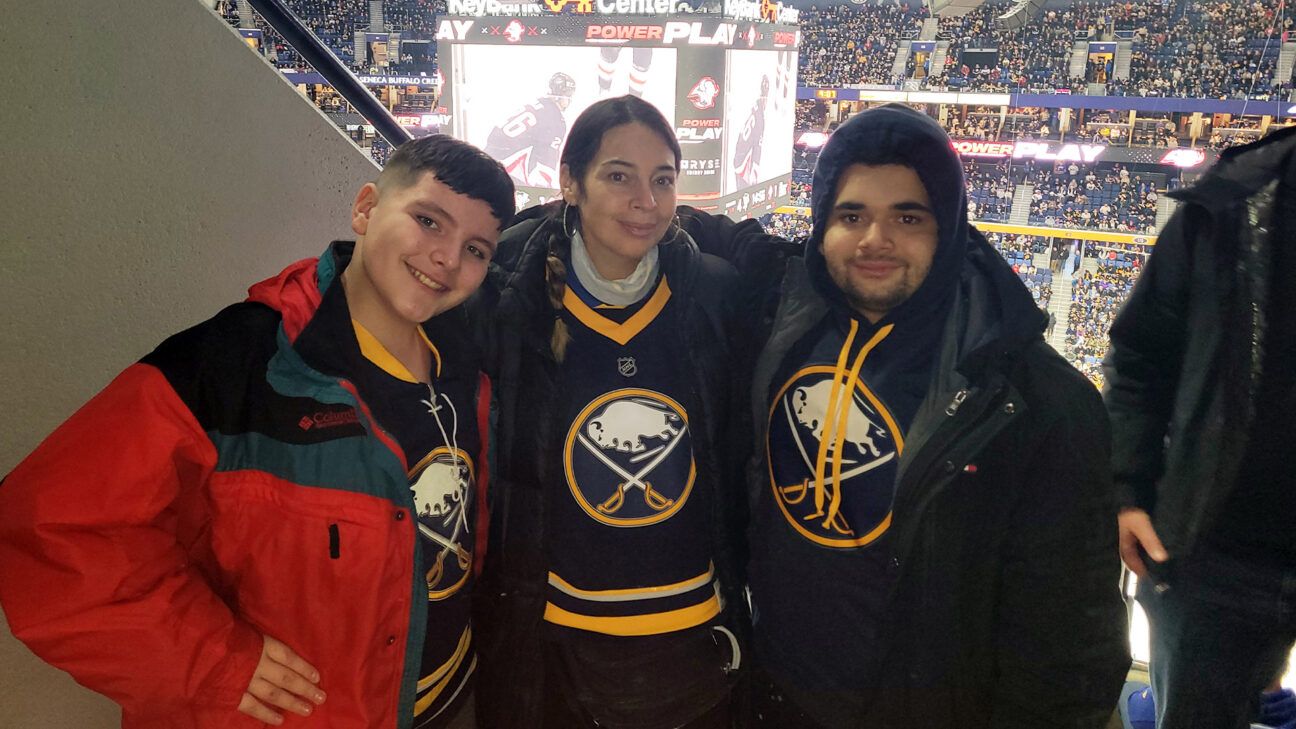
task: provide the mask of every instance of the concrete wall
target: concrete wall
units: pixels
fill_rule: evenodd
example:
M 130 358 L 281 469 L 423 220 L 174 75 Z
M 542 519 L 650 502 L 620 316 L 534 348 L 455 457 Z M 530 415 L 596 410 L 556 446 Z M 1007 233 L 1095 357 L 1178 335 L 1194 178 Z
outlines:
M 286 262 L 320 253 L 331 238 L 348 236 L 347 214 L 354 191 L 377 172 L 373 164 L 221 21 L 195 0 L 135 0 L 115 3 L 51 0 L 6 4 L 0 35 L 6 65 L 0 81 L 4 121 L 0 135 L 0 210 L 0 414 L 0 474 L 6 473 L 64 418 L 168 334 L 195 323 L 244 296 L 248 284 L 277 272 Z M 0 627 L 0 729 L 94 729 L 119 725 L 116 705 L 75 685 L 67 675 L 46 666 Z

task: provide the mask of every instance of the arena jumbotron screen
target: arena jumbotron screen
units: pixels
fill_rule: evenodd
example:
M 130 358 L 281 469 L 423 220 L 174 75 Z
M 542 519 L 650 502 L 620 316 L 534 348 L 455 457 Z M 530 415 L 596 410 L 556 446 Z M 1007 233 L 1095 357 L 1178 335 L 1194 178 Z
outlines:
M 684 154 L 678 190 L 680 202 L 738 217 L 761 214 L 788 201 L 792 166 L 797 54 L 800 38 L 797 26 L 702 14 L 673 16 L 595 15 L 568 13 L 534 16 L 449 17 L 441 21 L 438 38 L 447 87 L 442 102 L 450 114 L 449 133 L 481 147 L 504 164 L 517 184 L 520 206 L 552 200 L 558 193 L 558 159 L 570 125 L 582 111 L 601 98 L 633 93 L 652 103 L 673 123 Z

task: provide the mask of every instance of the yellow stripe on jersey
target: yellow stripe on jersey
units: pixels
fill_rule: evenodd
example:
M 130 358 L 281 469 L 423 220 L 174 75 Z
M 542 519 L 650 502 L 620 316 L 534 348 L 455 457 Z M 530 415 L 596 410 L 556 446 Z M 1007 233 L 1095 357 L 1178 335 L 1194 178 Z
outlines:
M 622 323 L 618 323 L 601 315 L 585 303 L 568 287 L 564 292 L 563 305 L 581 322 L 589 328 L 621 345 L 625 345 L 652 322 L 664 308 L 671 295 L 671 291 L 664 275 L 655 291 L 639 310 Z
M 550 603 L 546 604 L 544 618 L 547 622 L 568 627 L 615 636 L 639 636 L 663 634 L 698 626 L 712 619 L 721 612 L 722 606 L 717 589 L 704 603 L 689 607 L 660 613 L 630 616 L 591 616 L 574 613 L 558 607 Z
M 407 367 L 386 349 L 377 338 L 358 321 L 352 318 L 353 329 L 362 354 L 367 359 L 392 376 L 405 382 L 416 383 L 421 380 L 410 373 Z M 422 328 L 417 326 L 418 334 L 432 354 L 435 365 L 435 375 L 439 377 L 441 372 L 441 356 Z
M 624 602 L 673 596 L 686 593 L 704 586 L 714 579 L 714 565 L 710 565 L 708 571 L 696 577 L 672 584 L 660 586 L 602 590 L 586 590 L 573 586 L 554 573 L 549 572 L 548 583 L 563 593 L 580 599 L 597 602 Z
M 441 666 L 427 676 L 420 679 L 417 684 L 417 693 L 428 692 L 418 698 L 415 704 L 415 712 L 416 716 L 427 710 L 441 694 L 461 666 L 471 644 L 471 627 L 467 627 L 462 634 L 452 656 Z M 475 656 L 473 664 L 475 667 Z

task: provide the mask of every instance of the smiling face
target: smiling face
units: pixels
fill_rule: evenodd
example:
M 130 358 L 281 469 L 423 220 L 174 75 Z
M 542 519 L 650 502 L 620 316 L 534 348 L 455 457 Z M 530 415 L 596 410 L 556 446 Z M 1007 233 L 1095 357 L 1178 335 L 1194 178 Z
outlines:
M 821 245 L 829 275 L 854 309 L 874 323 L 914 294 L 925 279 L 931 267 L 938 242 L 938 227 L 925 186 L 912 168 L 901 165 L 868 166 L 856 163 L 842 174 Z
M 409 185 L 368 183 L 360 190 L 353 205 L 352 228 L 358 237 L 353 260 L 343 274 L 351 314 L 373 333 L 404 331 L 454 307 L 466 300 L 482 283 L 498 239 L 499 223 L 486 202 L 455 191 L 427 171 Z
M 658 134 L 640 123 L 633 122 L 614 127 L 604 134 L 597 152 L 580 180 L 575 179 L 566 164 L 560 170 L 560 181 L 565 201 L 579 208 L 581 234 L 592 262 L 601 275 L 614 281 L 630 275 L 643 257 L 664 237 L 675 215 L 677 171 L 675 153 Z

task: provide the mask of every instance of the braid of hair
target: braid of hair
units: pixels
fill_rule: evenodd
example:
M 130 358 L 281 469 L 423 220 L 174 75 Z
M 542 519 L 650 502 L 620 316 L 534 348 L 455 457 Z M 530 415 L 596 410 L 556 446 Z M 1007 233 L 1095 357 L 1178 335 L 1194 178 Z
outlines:
M 549 302 L 555 313 L 555 320 L 550 342 L 552 351 L 557 362 L 563 362 L 566 350 L 572 338 L 567 325 L 560 316 L 564 307 L 563 300 L 566 288 L 567 268 L 558 251 L 560 243 L 559 233 L 550 235 L 550 243 L 545 265 L 547 292 Z

